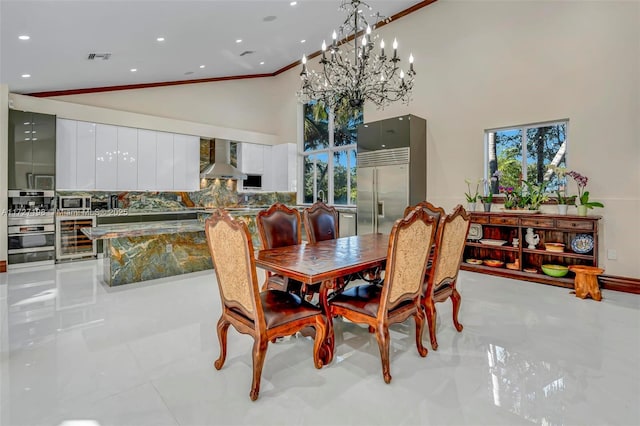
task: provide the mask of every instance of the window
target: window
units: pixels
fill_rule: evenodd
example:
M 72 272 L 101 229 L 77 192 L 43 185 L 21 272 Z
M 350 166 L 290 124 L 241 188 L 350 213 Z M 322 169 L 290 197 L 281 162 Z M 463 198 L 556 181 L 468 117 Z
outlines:
M 357 134 L 357 126 L 363 122 L 362 108 L 353 109 L 347 105 L 337 108 L 336 113 L 332 113 L 320 103 L 313 101 L 303 106 L 304 123 L 303 150 L 302 160 L 303 178 L 302 198 L 304 203 L 312 203 L 319 199 L 330 204 L 347 205 L 354 205 L 356 201 L 356 172 L 357 156 L 356 152 Z
M 496 171 L 500 171 L 500 179 L 492 183 L 490 191 L 496 195 L 499 191 L 499 186 L 519 188 L 523 182 L 538 184 L 546 182 L 546 192 L 553 192 L 559 189 L 559 185 L 563 185 L 548 166 L 566 167 L 568 119 L 558 121 L 497 129 L 485 130 L 486 161 L 485 168 L 485 176 L 489 177 L 494 176 Z

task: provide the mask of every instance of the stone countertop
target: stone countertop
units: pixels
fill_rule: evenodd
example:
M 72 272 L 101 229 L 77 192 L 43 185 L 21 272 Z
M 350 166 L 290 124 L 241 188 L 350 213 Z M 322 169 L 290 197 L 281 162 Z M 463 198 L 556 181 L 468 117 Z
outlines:
M 175 220 L 171 221 L 151 222 L 103 225 L 98 227 L 86 228 L 81 228 L 81 230 L 89 239 L 93 240 L 143 236 L 195 232 L 204 231 L 204 225 L 199 220 Z

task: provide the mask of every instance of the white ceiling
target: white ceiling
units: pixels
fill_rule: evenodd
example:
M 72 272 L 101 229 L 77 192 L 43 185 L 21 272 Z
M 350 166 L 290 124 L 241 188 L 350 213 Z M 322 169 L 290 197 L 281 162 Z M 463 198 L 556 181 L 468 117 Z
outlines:
M 332 32 L 343 22 L 345 15 L 339 8 L 341 0 L 298 0 L 296 6 L 290 6 L 290 0 L 136 0 L 132 1 L 104 0 L 61 1 L 57 0 L 0 0 L 0 83 L 8 85 L 11 92 L 28 93 L 245 75 L 272 73 L 300 59 L 302 55 L 316 52 L 324 39 L 330 41 Z M 421 2 L 416 0 L 369 0 L 373 10 L 389 17 Z M 110 60 L 88 60 L 87 55 L 91 53 L 112 53 Z M 27 42 L 17 39 L 22 33 L 31 36 Z M 244 51 L 256 52 L 242 57 L 238 56 Z M 155 41 L 158 36 L 166 37 L 164 42 Z M 271 21 L 264 21 L 268 16 L 277 17 Z M 31 78 L 22 78 L 21 74 L 30 74 Z

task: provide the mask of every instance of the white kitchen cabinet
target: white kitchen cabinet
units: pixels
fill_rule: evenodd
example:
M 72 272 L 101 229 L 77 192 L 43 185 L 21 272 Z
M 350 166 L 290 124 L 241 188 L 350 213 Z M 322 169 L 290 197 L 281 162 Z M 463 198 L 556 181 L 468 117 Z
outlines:
M 275 168 L 273 164 L 272 157 L 273 153 L 272 146 L 265 145 L 263 148 L 263 164 L 264 164 L 262 176 L 262 191 L 275 191 Z
M 138 155 L 138 129 L 127 127 L 117 127 L 117 182 L 116 189 L 130 191 L 138 188 L 138 167 L 137 163 Z
M 173 144 L 174 148 L 173 159 L 173 189 L 179 191 L 193 191 L 199 189 L 199 138 L 192 136 L 175 134 Z
M 77 122 L 77 143 L 76 162 L 75 166 L 76 170 L 76 186 L 72 189 L 85 190 L 90 190 L 95 189 L 96 185 L 96 124 L 87 122 Z
M 138 155 L 137 166 L 138 172 L 137 189 L 143 191 L 154 190 L 158 189 L 156 174 L 157 148 L 157 132 L 149 130 L 138 129 Z
M 65 119 L 57 119 L 56 134 L 56 190 L 95 190 L 95 165 L 96 161 L 95 150 L 96 124 L 83 122 Z
M 156 152 L 157 152 L 156 173 L 156 188 L 159 190 L 173 190 L 174 160 L 174 134 L 162 132 L 157 132 L 157 137 L 156 141 L 157 145 Z
M 272 191 L 293 192 L 297 191 L 297 152 L 296 145 L 292 143 L 287 143 L 283 144 L 275 145 L 272 148 L 271 160 L 268 166 L 273 177 Z
M 96 167 L 95 171 L 96 181 L 95 189 L 100 190 L 113 190 L 117 188 L 118 144 L 118 129 L 116 126 L 101 124 L 96 124 L 96 140 L 95 149 Z
M 262 175 L 264 172 L 264 146 L 259 144 L 243 143 L 239 143 L 239 157 L 238 161 L 240 170 L 244 173 L 249 174 L 255 174 Z
M 56 126 L 56 177 L 55 181 L 57 190 L 64 190 L 75 189 L 76 181 L 77 137 L 77 122 L 73 120 L 61 119 L 57 119 Z

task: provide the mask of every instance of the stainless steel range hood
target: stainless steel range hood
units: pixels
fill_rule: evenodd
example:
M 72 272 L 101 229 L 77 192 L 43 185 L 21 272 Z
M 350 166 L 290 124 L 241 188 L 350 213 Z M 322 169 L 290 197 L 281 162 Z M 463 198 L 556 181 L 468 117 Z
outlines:
M 231 165 L 229 160 L 230 158 L 230 140 L 225 140 L 217 139 L 211 142 L 215 148 L 211 150 L 215 153 L 209 158 L 214 158 L 215 162 L 210 164 L 203 169 L 200 174 L 200 179 L 230 179 L 243 180 L 247 178 L 245 174 Z

